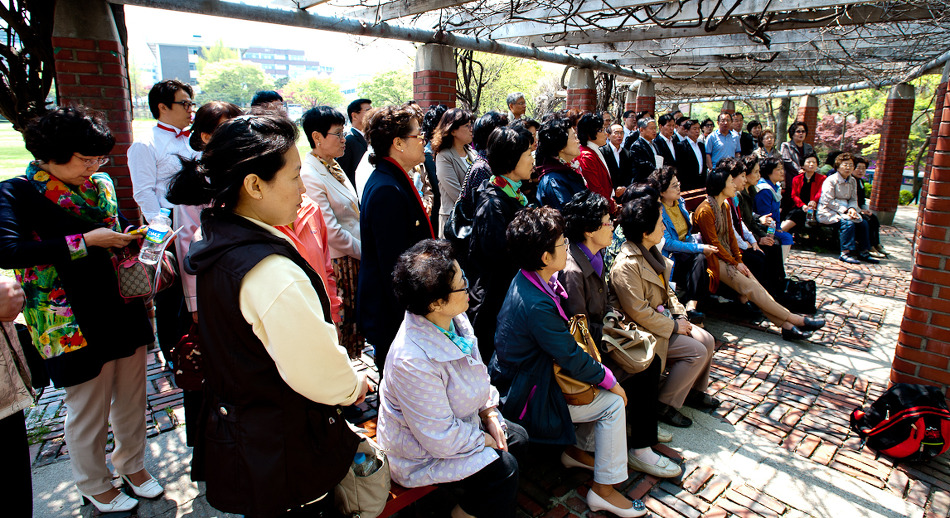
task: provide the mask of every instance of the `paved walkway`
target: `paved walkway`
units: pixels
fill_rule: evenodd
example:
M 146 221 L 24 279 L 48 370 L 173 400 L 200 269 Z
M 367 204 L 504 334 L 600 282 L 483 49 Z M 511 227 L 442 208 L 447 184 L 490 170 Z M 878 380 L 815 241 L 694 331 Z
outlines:
M 897 466 L 867 450 L 848 428 L 848 416 L 854 407 L 874 400 L 885 389 L 911 274 L 910 239 L 917 207 L 901 207 L 894 227 L 882 227 L 882 241 L 893 256 L 879 265 L 853 267 L 837 261 L 834 255 L 794 250 L 789 265 L 789 274 L 818 281 L 820 311 L 830 324 L 805 343 L 786 342 L 770 323 L 709 321 L 707 328 L 724 343 L 715 355 L 711 389 L 725 403 L 712 414 L 685 408 L 695 424 L 689 429 L 672 429 L 674 441 L 662 450 L 684 465 L 684 476 L 664 482 L 634 471 L 621 487 L 631 498 L 643 498 L 653 515 L 667 518 L 730 517 L 946 517 L 950 512 L 950 460 L 943 457 L 922 465 Z M 161 518 L 229 516 L 208 507 L 200 486 L 187 477 L 190 449 L 185 447 L 180 391 L 175 388 L 157 353 L 150 353 L 148 467 L 168 488 L 162 500 L 142 503 L 136 516 Z M 62 391 L 47 390 L 29 416 L 33 444 L 35 517 L 91 516 L 91 506 L 80 507 L 69 469 L 68 450 L 62 439 Z M 563 469 L 554 457 L 540 455 L 523 465 L 518 514 L 531 517 L 604 516 L 588 512 L 584 499 L 592 481 L 588 471 Z M 447 516 L 453 504 L 450 496 L 437 491 L 400 514 L 404 516 Z M 369 417 L 375 413 L 373 399 L 363 409 Z

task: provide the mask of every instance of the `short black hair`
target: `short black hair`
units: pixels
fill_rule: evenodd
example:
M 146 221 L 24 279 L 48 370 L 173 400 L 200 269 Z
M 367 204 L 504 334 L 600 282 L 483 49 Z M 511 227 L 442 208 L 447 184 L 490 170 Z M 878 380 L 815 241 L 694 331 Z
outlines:
M 622 230 L 626 239 L 636 244 L 642 243 L 644 234 L 649 234 L 653 232 L 660 217 L 660 203 L 656 198 L 649 196 L 642 196 L 623 205 L 621 211 L 620 222 Z
M 23 135 L 26 148 L 37 160 L 49 163 L 64 164 L 70 161 L 75 153 L 93 157 L 108 154 L 114 146 L 115 139 L 105 122 L 96 114 L 87 111 L 82 107 L 66 106 L 50 111 L 28 124 Z
M 565 222 L 564 234 L 573 243 L 582 243 L 585 239 L 585 233 L 599 231 L 603 224 L 603 216 L 609 215 L 609 204 L 603 196 L 586 189 L 575 194 L 563 207 L 561 211 Z
M 393 273 L 393 287 L 398 303 L 411 313 L 422 316 L 431 312 L 432 305 L 448 298 L 452 293 L 456 268 L 451 244 L 443 240 L 426 239 L 416 243 L 399 257 Z
M 541 164 L 546 159 L 555 157 L 567 146 L 569 136 L 570 124 L 567 119 L 557 117 L 553 117 L 542 124 L 537 136 L 539 144 L 536 153 L 536 160 L 537 164 Z
M 744 120 L 744 115 L 741 113 L 743 112 L 735 111 L 733 115 L 734 119 L 736 117 L 743 118 Z
M 734 158 L 722 159 L 717 166 L 707 175 L 706 184 L 707 195 L 714 197 L 718 195 L 724 190 L 727 181 L 745 171 L 741 163 Z
M 659 195 L 655 183 L 648 178 L 647 181 L 630 184 L 618 200 L 621 205 L 623 205 L 641 197 L 652 197 L 658 199 Z
M 257 106 L 276 101 L 284 102 L 283 97 L 277 92 L 273 90 L 262 90 L 255 93 L 251 101 L 251 106 Z
M 692 126 L 699 125 L 698 121 L 694 119 L 690 119 L 682 123 L 683 128 L 687 130 L 691 130 Z
M 729 112 L 721 112 L 717 117 L 717 123 L 724 116 L 725 116 L 729 117 L 729 121 L 732 121 L 733 117 Z
M 532 137 L 529 131 L 525 129 L 514 129 L 507 127 L 497 127 L 491 134 L 488 140 L 486 158 L 493 175 L 505 175 L 513 172 L 523 154 L 531 147 Z
M 506 233 L 508 247 L 516 267 L 526 271 L 537 271 L 545 266 L 542 258 L 545 251 L 553 254 L 564 231 L 564 220 L 559 210 L 549 207 L 529 208 L 520 210 L 508 227 Z
M 657 122 L 658 126 L 664 126 L 669 122 L 674 120 L 674 118 L 672 114 L 664 114 L 659 117 L 659 118 Z
M 195 114 L 190 131 L 189 144 L 192 149 L 196 151 L 202 151 L 205 145 L 202 137 L 202 133 L 212 134 L 219 124 L 224 121 L 242 115 L 242 110 L 236 105 L 232 103 L 220 101 L 211 101 L 202 105 Z
M 603 130 L 604 122 L 602 116 L 588 113 L 582 116 L 578 121 L 576 130 L 578 139 L 582 145 L 586 145 L 588 141 L 594 140 L 599 132 Z
M 747 172 L 745 165 L 741 160 L 733 157 L 725 157 L 719 161 L 716 167 L 723 170 L 732 177 L 735 177 L 743 173 Z
M 664 166 L 663 168 L 655 170 L 654 172 L 650 174 L 648 178 L 659 193 L 665 192 L 669 187 L 676 174 L 675 168 L 668 166 Z
M 675 122 L 676 126 L 686 126 L 684 125 L 691 120 L 688 117 L 682 116 L 678 118 L 677 118 Z
M 834 169 L 836 159 L 843 151 L 837 150 L 833 150 L 828 153 L 826 160 L 826 165 L 832 166 Z M 802 163 L 804 163 L 804 159 L 803 157 Z
M 711 125 L 714 127 L 715 125 L 714 121 L 707 117 L 708 118 L 704 119 L 701 125 L 701 127 L 705 127 Z
M 860 155 L 853 155 L 853 160 L 856 168 L 858 164 L 864 164 L 864 165 L 869 167 L 870 163 L 867 159 Z
M 496 128 L 508 125 L 509 121 L 507 115 L 497 111 L 489 111 L 477 119 L 473 124 L 473 136 L 472 145 L 475 150 L 480 151 L 486 150 L 488 146 L 488 141 L 490 136 Z
M 625 119 L 632 115 L 635 115 L 636 112 L 632 110 L 625 110 L 622 115 L 622 119 Z
M 643 110 L 636 113 L 636 119 L 639 120 L 645 117 L 649 116 L 650 112 L 646 110 Z
M 431 141 L 433 133 L 441 118 L 448 109 L 447 105 L 441 104 L 433 104 L 427 110 L 423 118 L 422 129 L 427 141 Z
M 176 79 L 170 79 L 161 81 L 153 85 L 149 92 L 148 96 L 149 108 L 154 118 L 158 119 L 160 115 L 159 109 L 159 105 L 163 104 L 169 108 L 173 107 L 172 105 L 175 101 L 175 95 L 180 90 L 184 90 L 192 99 L 194 95 L 192 86 Z
M 312 149 L 316 146 L 311 133 L 315 131 L 326 137 L 330 128 L 335 124 L 341 125 L 345 125 L 345 120 L 343 115 L 337 110 L 328 106 L 318 106 L 308 110 L 302 115 L 301 124 L 309 145 Z
M 756 127 L 761 127 L 761 123 L 757 120 L 753 119 L 746 125 L 746 130 L 751 133 L 752 129 Z
M 362 104 L 372 104 L 372 101 L 369 99 L 361 98 L 353 101 L 348 105 L 346 110 L 347 118 L 352 123 L 352 113 L 359 113 L 362 109 Z
M 747 174 L 751 172 L 755 167 L 756 165 L 761 163 L 759 158 L 755 155 L 747 155 L 740 158 L 740 159 Z
M 533 119 L 527 117 L 523 117 L 513 122 L 511 122 L 509 126 L 515 129 L 523 128 L 527 130 L 534 128 L 536 131 L 540 129 L 541 123 Z
M 803 128 L 807 134 L 809 131 L 808 125 L 802 121 L 795 121 L 789 126 L 788 131 L 788 138 L 791 139 L 795 132 L 798 128 Z
M 759 170 L 762 177 L 768 179 L 772 172 L 777 168 L 781 166 L 784 172 L 784 164 L 780 158 L 774 157 L 769 156 L 759 162 Z

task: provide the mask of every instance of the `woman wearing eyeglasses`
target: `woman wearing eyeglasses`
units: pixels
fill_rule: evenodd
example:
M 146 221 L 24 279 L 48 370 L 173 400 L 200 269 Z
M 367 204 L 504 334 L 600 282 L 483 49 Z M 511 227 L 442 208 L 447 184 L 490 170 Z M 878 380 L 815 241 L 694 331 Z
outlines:
M 801 172 L 806 156 L 817 156 L 812 145 L 805 142 L 809 129 L 806 123 L 802 121 L 796 121 L 789 126 L 788 135 L 790 140 L 782 143 L 780 147 L 781 155 L 785 168 L 785 177 L 782 188 L 781 213 L 785 214 L 795 207 L 791 194 L 791 187 L 793 179 Z
M 475 119 L 470 112 L 456 107 L 445 112 L 435 130 L 432 139 L 432 151 L 436 153 L 435 164 L 441 199 L 438 235 L 443 238 L 445 224 L 459 198 L 467 172 L 474 163 L 477 157 L 475 153 L 469 146 L 473 139 L 473 123 Z
M 468 304 L 468 283 L 447 242 L 428 239 L 416 244 L 400 257 L 394 272 L 395 295 L 405 312 L 405 317 L 387 358 L 386 375 L 380 387 L 378 438 L 391 463 L 393 480 L 407 488 L 443 483 L 462 492 L 461 500 L 451 514 L 453 518 L 474 517 L 514 517 L 518 484 L 518 463 L 509 451 L 527 443 L 526 431 L 516 424 L 507 422 L 497 410 L 500 395 L 491 384 L 479 350 L 480 345 L 465 314 Z
M 32 338 L 56 387 L 65 389 L 66 420 L 65 431 L 75 483 L 82 496 L 102 512 L 132 510 L 139 501 L 113 486 L 113 475 L 106 463 L 107 434 L 111 423 L 116 445 L 111 457 L 114 468 L 135 495 L 145 498 L 157 498 L 164 490 L 145 469 L 146 345 L 155 340 L 142 300 L 124 301 L 119 294 L 116 273 L 112 260 L 113 250 L 127 246 L 135 238 L 121 231 L 127 223 L 118 212 L 116 189 L 108 174 L 97 172 L 116 143 L 104 121 L 77 108 L 58 108 L 29 125 L 24 134 L 26 147 L 36 159 L 27 166 L 26 174 L 0 183 L 0 268 L 15 269 L 17 279 L 23 286 L 27 298 L 23 313 Z
M 362 254 L 358 285 L 358 323 L 367 341 L 375 347 L 376 354 L 375 361 L 382 377 L 386 356 L 405 314 L 398 306 L 393 289 L 393 272 L 399 256 L 419 241 L 435 237 L 421 197 L 407 173 L 425 160 L 425 142 L 421 127 L 423 114 L 416 104 L 407 104 L 400 106 L 386 106 L 370 112 L 365 133 L 373 150 L 368 160 L 376 167 L 363 189 L 361 201 L 360 229 Z
M 358 355 L 364 342 L 356 327 L 356 301 L 361 253 L 360 215 L 359 200 L 355 189 L 336 160 L 343 155 L 345 150 L 344 117 L 339 111 L 327 106 L 319 106 L 306 111 L 302 117 L 302 127 L 312 151 L 302 158 L 301 176 L 307 191 L 307 196 L 318 205 L 326 227 L 329 256 L 332 261 L 337 290 L 342 301 L 339 313 L 339 326 L 341 343 L 352 357 Z

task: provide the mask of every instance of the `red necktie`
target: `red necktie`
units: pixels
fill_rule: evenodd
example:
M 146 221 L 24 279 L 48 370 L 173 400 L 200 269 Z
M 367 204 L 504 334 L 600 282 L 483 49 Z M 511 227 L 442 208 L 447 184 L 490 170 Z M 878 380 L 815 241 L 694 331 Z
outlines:
M 163 130 L 168 131 L 175 134 L 176 138 L 181 138 L 183 137 L 188 138 L 190 135 L 190 130 L 185 130 L 179 131 L 173 128 L 165 127 L 167 126 L 158 125 L 157 127 Z

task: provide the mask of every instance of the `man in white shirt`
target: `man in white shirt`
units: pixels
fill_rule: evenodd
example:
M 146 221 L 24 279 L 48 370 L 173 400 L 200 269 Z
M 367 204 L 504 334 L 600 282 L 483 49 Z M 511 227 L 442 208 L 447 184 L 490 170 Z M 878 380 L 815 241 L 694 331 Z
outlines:
M 189 145 L 190 132 L 186 129 L 191 125 L 195 104 L 192 100 L 193 91 L 191 86 L 178 80 L 165 80 L 154 85 L 149 94 L 149 104 L 151 112 L 157 120 L 157 124 L 143 135 L 136 135 L 134 143 L 129 147 L 127 154 L 129 170 L 133 187 L 133 196 L 147 223 L 159 214 L 161 208 L 173 208 L 172 204 L 165 199 L 168 183 L 172 176 L 181 169 L 181 160 L 177 157 L 191 158 L 198 155 Z
M 522 118 L 526 112 L 526 100 L 524 94 L 521 92 L 516 92 L 508 95 L 506 101 L 509 109 L 508 114 L 509 124 Z
M 653 140 L 658 152 L 664 159 L 664 165 L 675 165 L 676 159 L 676 153 L 674 147 L 673 136 L 675 132 L 675 120 L 671 114 L 664 114 L 658 119 L 659 135 Z
M 701 130 L 699 122 L 695 120 L 687 120 L 683 125 L 687 131 L 687 135 L 682 142 L 676 144 L 677 152 L 677 176 L 680 181 L 682 192 L 706 187 L 705 182 L 707 174 L 707 162 L 704 144 L 698 141 Z
M 355 175 L 357 168 L 368 148 L 368 144 L 364 133 L 366 117 L 372 108 L 372 101 L 368 99 L 356 99 L 347 106 L 347 115 L 350 121 L 350 126 L 345 135 L 345 147 L 343 156 L 336 160 L 351 183 L 355 185 Z
M 610 125 L 610 131 L 607 144 L 600 148 L 608 168 L 614 188 L 627 186 L 631 183 L 633 171 L 632 168 L 632 159 L 628 150 L 622 146 L 624 135 L 623 130 L 623 126 L 619 124 Z
M 157 124 L 143 135 L 136 135 L 135 142 L 127 149 L 128 165 L 133 186 L 133 196 L 147 223 L 157 216 L 162 208 L 174 209 L 174 205 L 165 198 L 169 181 L 182 167 L 180 157 L 191 159 L 199 154 L 189 146 L 190 131 L 186 129 L 191 125 L 195 104 L 192 100 L 193 90 L 191 86 L 178 80 L 166 80 L 155 84 L 149 94 L 150 110 L 157 120 Z M 187 331 L 187 323 L 192 318 L 184 306 L 184 297 L 180 279 L 176 278 L 175 283 L 157 295 L 155 301 L 157 335 L 164 358 L 170 360 L 170 350 Z M 173 220 L 173 229 L 178 227 Z

